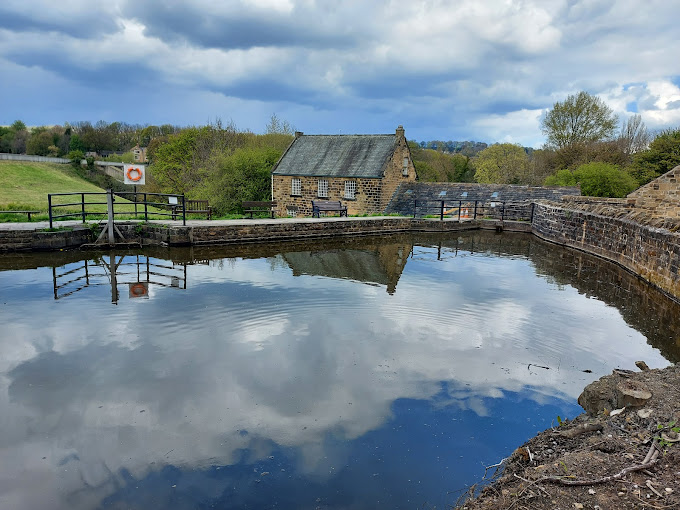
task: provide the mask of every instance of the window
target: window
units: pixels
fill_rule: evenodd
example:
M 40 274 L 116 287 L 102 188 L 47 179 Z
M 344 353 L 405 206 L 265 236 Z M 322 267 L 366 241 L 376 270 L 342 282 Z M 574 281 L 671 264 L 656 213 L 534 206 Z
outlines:
M 356 182 L 354 181 L 345 181 L 345 185 L 344 198 L 347 199 L 353 200 L 355 199 L 356 189 Z
M 404 157 L 403 160 L 402 176 L 408 176 L 408 171 L 409 161 L 408 157 Z
M 291 195 L 300 196 L 301 196 L 301 179 L 297 178 L 292 178 L 291 185 Z
M 328 198 L 328 180 L 323 179 L 319 179 L 318 182 L 318 197 L 323 198 Z
M 468 192 L 463 192 L 461 195 L 462 198 L 467 198 L 468 194 Z

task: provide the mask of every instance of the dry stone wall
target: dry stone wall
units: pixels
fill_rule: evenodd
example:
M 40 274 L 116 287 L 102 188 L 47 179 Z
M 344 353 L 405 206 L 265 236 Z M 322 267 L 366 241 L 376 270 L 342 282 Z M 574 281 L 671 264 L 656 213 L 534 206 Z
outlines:
M 680 234 L 644 225 L 625 219 L 601 215 L 587 211 L 571 209 L 555 203 L 543 202 L 535 205 L 532 229 L 533 233 L 547 240 L 592 253 L 613 261 L 633 272 L 675 298 L 680 300 L 680 279 L 678 275 L 680 264 Z

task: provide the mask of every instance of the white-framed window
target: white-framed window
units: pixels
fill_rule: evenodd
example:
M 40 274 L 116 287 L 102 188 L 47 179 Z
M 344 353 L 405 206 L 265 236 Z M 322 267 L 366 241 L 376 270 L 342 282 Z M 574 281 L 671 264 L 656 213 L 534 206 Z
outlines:
M 345 181 L 344 198 L 353 200 L 355 199 L 356 189 L 356 181 Z
M 300 196 L 301 196 L 301 179 L 299 178 L 292 178 L 291 185 L 291 195 Z
M 409 161 L 408 157 L 404 157 L 403 160 L 402 175 L 404 176 L 408 176 L 408 171 Z
M 324 179 L 319 179 L 318 182 L 318 197 L 324 198 L 328 198 L 328 180 Z

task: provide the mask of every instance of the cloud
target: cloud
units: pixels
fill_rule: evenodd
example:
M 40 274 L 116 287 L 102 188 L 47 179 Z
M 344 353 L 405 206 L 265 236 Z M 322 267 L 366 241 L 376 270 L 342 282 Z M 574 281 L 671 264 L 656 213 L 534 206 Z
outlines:
M 47 1 L 25 2 L 9 0 L 0 7 L 0 59 L 19 67 L 25 76 L 37 68 L 60 78 L 64 100 L 57 110 L 39 109 L 38 93 L 5 83 L 2 92 L 18 99 L 2 110 L 2 124 L 18 118 L 38 118 L 41 124 L 61 123 L 65 118 L 51 118 L 64 110 L 71 110 L 70 119 L 91 120 L 105 102 L 121 98 L 115 87 L 126 87 L 125 99 L 136 107 L 110 108 L 110 121 L 161 123 L 152 96 L 192 98 L 186 102 L 172 102 L 171 124 L 205 123 L 205 112 L 227 104 L 238 127 L 264 126 L 272 111 L 287 112 L 286 119 L 306 132 L 386 132 L 403 123 L 409 137 L 428 139 L 478 139 L 489 142 L 514 139 L 540 146 L 538 126 L 517 121 L 529 112 L 550 108 L 553 103 L 581 90 L 613 99 L 626 96 L 629 100 L 613 107 L 623 118 L 637 104 L 644 121 L 655 128 L 678 123 L 673 90 L 664 90 L 680 77 L 680 65 L 674 53 L 678 7 L 672 2 L 654 0 L 644 10 L 634 1 L 593 0 L 534 2 L 424 0 L 408 2 L 269 0 L 222 2 L 195 0 L 178 3 L 119 0 L 94 4 L 80 0 L 63 1 L 57 10 Z M 614 92 L 632 83 L 639 84 L 639 91 Z M 119 118 L 127 112 L 136 118 Z

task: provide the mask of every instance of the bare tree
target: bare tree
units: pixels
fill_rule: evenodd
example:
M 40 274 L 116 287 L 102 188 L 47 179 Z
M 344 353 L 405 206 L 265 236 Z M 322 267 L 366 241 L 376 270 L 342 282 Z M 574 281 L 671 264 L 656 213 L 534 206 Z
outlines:
M 618 141 L 623 152 L 628 156 L 647 149 L 651 140 L 651 136 L 639 114 L 635 114 L 623 122 Z

